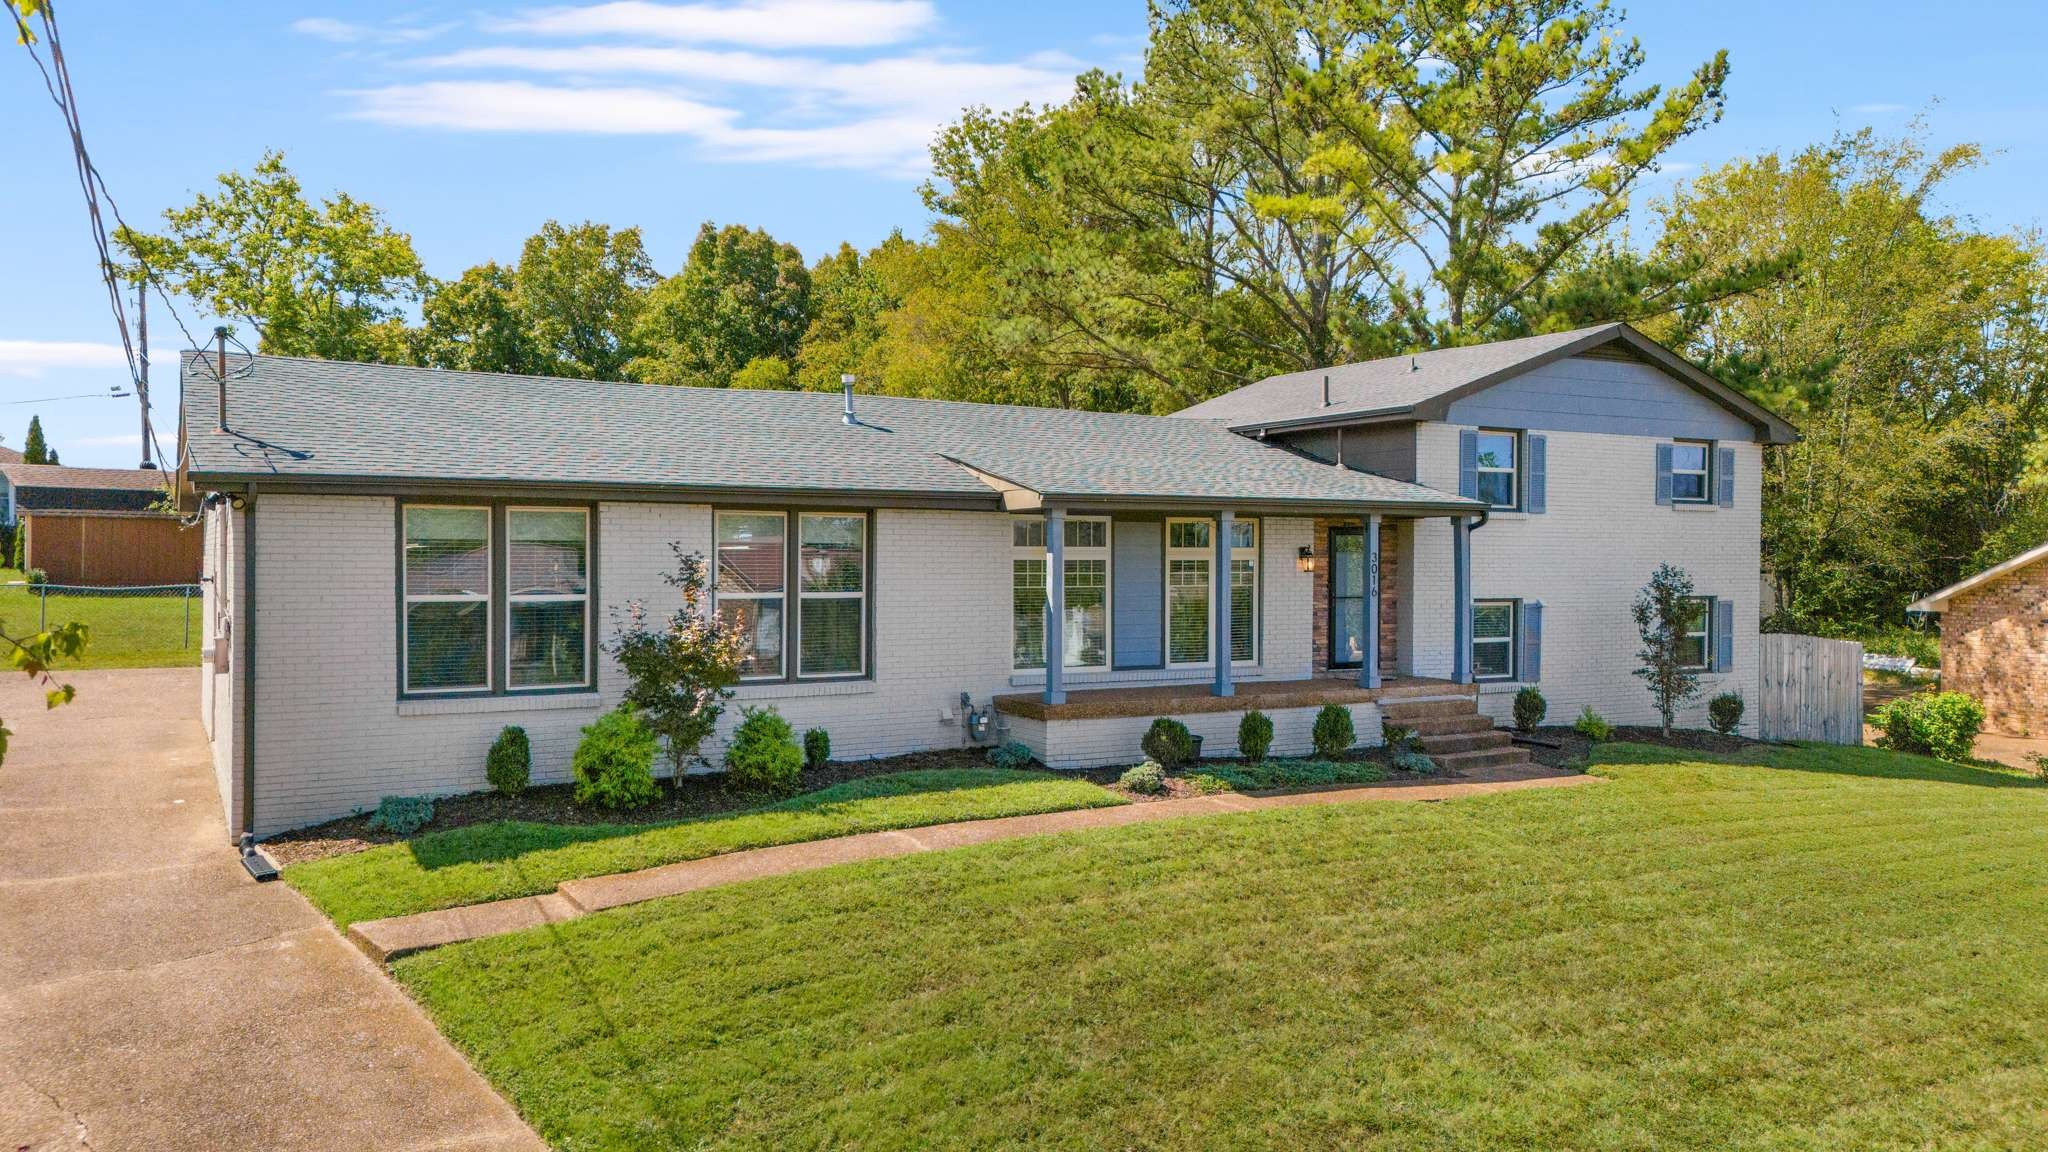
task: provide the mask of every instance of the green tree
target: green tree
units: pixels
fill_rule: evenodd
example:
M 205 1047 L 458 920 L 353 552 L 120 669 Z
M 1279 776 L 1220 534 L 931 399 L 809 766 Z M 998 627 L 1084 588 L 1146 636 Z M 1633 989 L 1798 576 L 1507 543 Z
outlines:
M 724 387 L 746 365 L 767 357 L 794 364 L 811 318 L 811 275 L 797 249 L 759 230 L 732 224 L 721 229 L 709 222 L 702 225 L 682 271 L 654 287 L 636 333 L 647 351 L 630 366 L 635 379 L 653 383 Z
M 1887 141 L 1865 130 L 1789 156 L 1768 154 L 1706 171 L 1659 207 L 1658 257 L 1717 266 L 1795 254 L 1797 273 L 1753 292 L 1671 316 L 1650 329 L 1800 425 L 1801 442 L 1769 453 L 1764 478 L 1764 550 L 1791 627 L 1850 627 L 1896 622 L 1907 601 L 2015 550 L 2040 543 L 2025 525 L 2048 523 L 2028 476 L 2029 453 L 2048 425 L 2048 375 L 2048 267 L 2032 234 L 1988 234 L 1936 208 L 1936 198 L 1955 175 L 1980 163 L 1976 148 L 1965 145 L 1930 155 L 1915 137 Z
M 57 456 L 48 446 L 39 416 L 32 416 L 25 435 L 22 456 L 23 462 L 30 464 L 55 464 L 59 462 Z
M 1700 631 L 1698 614 L 1706 608 L 1694 595 L 1694 582 L 1687 573 L 1667 563 L 1659 565 L 1632 605 L 1632 614 L 1640 635 L 1639 665 L 1633 674 L 1645 681 L 1661 720 L 1663 736 L 1670 737 L 1676 711 L 1699 693 L 1699 663 L 1711 653 L 1688 653 L 1682 648 L 1688 631 Z
M 190 205 L 165 212 L 167 229 L 161 236 L 117 229 L 116 242 L 174 290 L 191 298 L 212 314 L 246 323 L 258 333 L 261 352 L 349 360 L 386 360 L 401 355 L 393 336 L 399 332 L 405 306 L 419 298 L 429 284 L 408 235 L 390 228 L 377 208 L 341 193 L 313 205 L 278 151 L 266 152 L 251 173 L 224 172 L 214 193 L 200 193 Z
M 422 323 L 416 339 L 418 358 L 427 365 L 451 369 L 522 374 L 539 374 L 553 367 L 544 356 L 532 322 L 520 302 L 516 274 L 492 261 L 466 270 L 457 280 L 436 283 L 429 291 L 422 306 Z
M 628 363 L 639 353 L 633 332 L 657 277 L 646 254 L 639 228 L 613 229 L 590 222 L 567 228 L 552 220 L 526 241 L 513 278 L 518 308 L 526 317 L 528 330 L 540 353 L 536 371 L 552 375 L 609 380 L 629 379 Z

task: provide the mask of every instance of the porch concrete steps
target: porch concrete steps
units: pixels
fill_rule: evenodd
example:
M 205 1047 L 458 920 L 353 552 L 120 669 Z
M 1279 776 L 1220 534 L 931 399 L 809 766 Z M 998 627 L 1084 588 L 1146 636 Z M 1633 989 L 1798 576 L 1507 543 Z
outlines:
M 1494 726 L 1490 718 L 1475 712 L 1466 715 L 1450 716 L 1432 716 L 1405 718 L 1391 715 L 1386 715 L 1386 721 L 1413 730 L 1418 736 L 1428 737 L 1490 731 Z
M 1414 726 L 1411 722 L 1422 719 L 1471 715 L 1476 713 L 1476 700 L 1468 695 L 1432 698 L 1416 698 L 1382 701 L 1380 707 L 1382 718 L 1404 726 Z
M 1482 730 L 1421 737 L 1422 747 L 1427 754 L 1435 758 L 1466 752 L 1507 747 L 1512 745 L 1512 736 L 1508 733 L 1490 728 Z
M 1441 768 L 1454 774 L 1463 774 L 1483 769 L 1490 770 L 1532 762 L 1526 749 L 1510 744 L 1506 746 L 1431 756 Z
M 1383 702 L 1381 711 L 1385 722 L 1414 730 L 1421 750 L 1447 772 L 1459 774 L 1532 764 L 1527 750 L 1514 744 L 1511 734 L 1494 728 L 1492 720 L 1478 711 L 1476 697 L 1463 695 L 1450 697 L 1412 698 Z

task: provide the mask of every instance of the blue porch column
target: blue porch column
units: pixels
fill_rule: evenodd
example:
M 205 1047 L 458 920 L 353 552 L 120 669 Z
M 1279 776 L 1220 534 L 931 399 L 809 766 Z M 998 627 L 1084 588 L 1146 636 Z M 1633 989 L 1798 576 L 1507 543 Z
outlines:
M 1232 600 L 1231 538 L 1234 526 L 1234 512 L 1221 510 L 1216 516 L 1212 568 L 1212 587 L 1214 607 L 1212 614 L 1212 637 L 1214 677 L 1212 694 L 1219 697 L 1230 697 L 1235 695 L 1231 672 Z
M 1063 681 L 1064 655 L 1063 649 L 1064 633 L 1064 535 L 1065 509 L 1049 507 L 1044 510 L 1045 530 L 1045 622 L 1044 633 L 1045 681 L 1042 701 L 1049 706 L 1067 702 Z
M 1375 689 L 1382 687 L 1382 675 L 1380 665 L 1380 571 L 1382 518 L 1378 513 L 1362 516 L 1364 547 L 1364 588 L 1363 615 L 1364 651 L 1358 680 L 1361 687 Z
M 1453 620 L 1454 626 L 1453 681 L 1460 684 L 1472 684 L 1471 651 L 1472 605 L 1471 586 L 1470 527 L 1465 516 L 1452 517 L 1453 545 Z

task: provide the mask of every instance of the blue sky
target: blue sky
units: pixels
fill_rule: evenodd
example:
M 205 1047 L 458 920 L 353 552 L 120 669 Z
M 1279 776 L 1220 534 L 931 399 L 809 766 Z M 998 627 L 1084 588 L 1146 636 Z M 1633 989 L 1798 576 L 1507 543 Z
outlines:
M 553 5 L 485 0 L 472 4 L 58 3 L 68 54 L 95 159 L 128 220 L 144 228 L 227 169 L 250 167 L 265 148 L 282 148 L 311 193 L 343 190 L 374 203 L 412 237 L 430 272 L 449 277 L 484 259 L 515 259 L 521 241 L 548 218 L 641 226 L 660 269 L 675 271 L 700 221 L 762 226 L 815 258 L 846 239 L 863 246 L 927 224 L 918 196 L 925 140 L 962 104 L 1059 99 L 1075 72 L 1094 65 L 1135 74 L 1145 31 L 1141 1 L 971 4 L 947 0 L 717 0 Z M 1647 78 L 1677 81 L 1718 47 L 1729 49 L 1733 69 L 1725 120 L 1678 146 L 1653 193 L 1701 167 L 1769 149 L 1793 149 L 1865 123 L 1893 132 L 1923 113 L 1937 144 L 1972 139 L 1996 151 L 1988 167 L 1955 183 L 1946 207 L 1996 229 L 2035 227 L 2048 171 L 2048 98 L 2042 97 L 2039 45 L 2048 39 L 2048 5 L 2021 3 L 1858 3 L 1637 0 L 1626 23 L 1648 52 Z M 25 56 L 10 44 L 0 55 L 0 107 L 8 108 L 7 175 L 0 188 L 0 443 L 18 448 L 30 413 L 39 413 L 65 463 L 131 467 L 138 460 L 135 401 L 97 396 L 124 381 L 61 126 Z M 160 375 L 156 417 L 167 448 L 173 441 L 175 386 Z M 166 316 L 152 309 L 152 334 L 162 364 L 181 341 Z

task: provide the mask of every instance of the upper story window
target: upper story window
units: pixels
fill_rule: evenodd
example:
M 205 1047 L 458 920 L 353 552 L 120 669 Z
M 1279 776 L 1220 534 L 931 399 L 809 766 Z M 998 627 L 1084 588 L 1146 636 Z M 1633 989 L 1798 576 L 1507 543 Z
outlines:
M 1675 441 L 1672 447 L 1672 498 L 1675 503 L 1707 503 L 1712 500 L 1711 467 L 1713 448 L 1712 443 L 1700 441 Z
M 590 604 L 591 510 L 586 506 L 507 507 L 501 504 L 458 505 L 406 504 L 401 510 L 400 636 L 400 690 L 407 695 L 530 691 L 586 687 L 592 683 Z
M 1498 509 L 1513 509 L 1519 506 L 1520 484 L 1520 433 L 1510 430 L 1482 429 L 1477 432 L 1477 498 Z
M 1064 519 L 1063 546 L 1065 614 L 1061 630 L 1063 668 L 1106 668 L 1110 660 L 1110 521 L 1103 517 L 1072 517 Z M 1013 664 L 1018 669 L 1044 669 L 1047 584 L 1044 519 L 1013 520 Z

